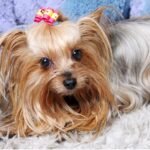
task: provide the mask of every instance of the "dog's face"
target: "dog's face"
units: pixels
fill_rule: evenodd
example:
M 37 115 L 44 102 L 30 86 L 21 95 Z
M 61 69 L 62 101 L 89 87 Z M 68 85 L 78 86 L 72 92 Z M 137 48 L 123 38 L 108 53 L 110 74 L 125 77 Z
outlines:
M 20 135 L 24 135 L 33 133 L 38 134 L 57 130 L 62 131 L 66 131 L 74 129 L 81 130 L 93 130 L 95 129 L 100 130 L 106 123 L 108 113 L 113 103 L 113 97 L 108 82 L 108 76 L 109 64 L 111 60 L 111 53 L 109 43 L 105 34 L 95 19 L 96 13 L 95 14 L 80 20 L 76 23 L 68 21 L 63 22 L 55 26 L 51 26 L 44 23 L 40 23 L 32 26 L 24 32 L 25 31 L 19 31 L 13 32 L 3 37 L 2 43 L 1 62 L 1 73 L 4 79 L 6 88 L 1 85 L 2 91 L 7 88 L 7 93 L 5 90 L 5 96 L 9 100 L 11 108 L 9 111 L 8 115 L 11 119 L 14 125 L 12 132 L 19 132 Z
M 38 68 L 35 69 L 36 73 L 39 72 L 38 79 L 40 75 L 44 76 L 41 78 L 42 82 L 44 78 L 48 87 L 48 90 L 53 93 L 60 96 L 71 95 L 75 93 L 77 91 L 85 87 L 88 81 L 87 77 L 87 73 L 84 72 L 86 71 L 82 71 L 84 66 L 85 66 L 86 60 L 85 60 L 87 56 L 85 55 L 81 44 L 80 33 L 79 29 L 75 24 L 68 22 L 64 22 L 59 25 L 55 26 L 50 26 L 46 24 L 39 24 L 33 27 L 27 31 L 27 36 L 29 51 L 33 54 L 31 54 L 36 60 L 37 58 Z M 41 81 L 39 81 L 39 84 L 41 84 Z

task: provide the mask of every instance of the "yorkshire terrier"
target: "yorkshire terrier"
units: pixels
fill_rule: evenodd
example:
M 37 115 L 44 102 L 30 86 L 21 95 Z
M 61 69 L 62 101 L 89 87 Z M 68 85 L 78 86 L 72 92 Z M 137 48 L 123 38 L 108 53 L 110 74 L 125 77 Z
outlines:
M 9 131 L 10 134 L 16 134 L 20 136 L 37 135 L 56 132 L 67 132 L 72 130 L 81 131 L 93 131 L 98 133 L 104 128 L 114 112 L 128 112 L 139 107 L 144 103 L 148 103 L 150 99 L 150 18 L 144 18 L 121 21 L 111 24 L 102 21 L 104 8 L 100 8 L 91 14 L 80 19 L 76 22 L 72 22 L 66 19 L 62 14 L 58 12 L 58 24 L 52 25 L 44 21 L 34 24 L 23 30 L 16 30 L 5 34 L 0 37 L 0 106 L 1 110 L 0 121 L 0 132 L 4 134 Z

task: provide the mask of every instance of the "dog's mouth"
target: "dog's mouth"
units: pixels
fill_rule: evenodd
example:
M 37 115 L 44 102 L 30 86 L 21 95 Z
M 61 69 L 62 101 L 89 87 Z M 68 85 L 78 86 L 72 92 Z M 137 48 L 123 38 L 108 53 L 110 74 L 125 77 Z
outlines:
M 68 96 L 64 96 L 64 99 L 68 106 L 72 108 L 74 111 L 79 112 L 80 107 L 79 103 L 75 97 L 76 96 L 70 95 Z

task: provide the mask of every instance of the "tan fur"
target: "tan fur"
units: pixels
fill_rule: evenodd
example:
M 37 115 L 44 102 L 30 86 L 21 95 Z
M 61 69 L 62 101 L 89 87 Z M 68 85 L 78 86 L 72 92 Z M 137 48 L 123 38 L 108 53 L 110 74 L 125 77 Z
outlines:
M 30 26 L 26 31 L 14 31 L 5 36 L 0 44 L 2 45 L 0 70 L 1 74 L 1 101 L 3 105 L 9 106 L 9 109 L 5 110 L 1 119 L 0 129 L 4 132 L 9 130 L 13 134 L 17 134 L 21 136 L 24 136 L 32 134 L 41 134 L 49 132 L 64 132 L 75 129 L 81 131 L 101 130 L 106 124 L 108 113 L 113 103 L 113 96 L 111 93 L 108 81 L 107 75 L 111 58 L 111 49 L 107 37 L 99 25 L 88 17 L 80 20 L 76 23 L 72 23 L 68 21 L 63 22 L 55 26 L 51 26 L 45 23 L 41 23 Z M 75 89 L 70 91 L 65 88 L 62 83 L 64 78 L 63 73 L 70 70 L 76 78 L 78 84 Z M 53 60 L 54 66 L 45 71 L 40 65 L 39 61 L 41 57 L 47 57 Z M 73 95 L 75 96 L 79 104 L 78 108 L 74 109 L 66 103 L 63 97 L 65 95 Z M 83 58 L 78 62 L 71 59 L 71 53 L 74 48 L 82 49 Z

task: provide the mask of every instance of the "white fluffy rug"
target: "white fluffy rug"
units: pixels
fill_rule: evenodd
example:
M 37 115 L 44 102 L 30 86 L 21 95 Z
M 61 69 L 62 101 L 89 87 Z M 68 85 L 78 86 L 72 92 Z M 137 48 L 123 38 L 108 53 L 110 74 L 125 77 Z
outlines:
M 102 149 L 119 148 L 126 148 L 137 149 L 146 148 L 150 149 L 150 106 L 144 106 L 139 109 L 135 111 L 128 114 L 122 115 L 121 118 L 117 118 L 117 119 L 113 121 L 112 125 L 106 128 L 104 134 L 100 136 L 98 136 L 98 138 L 94 140 L 90 140 L 90 134 L 82 134 L 78 135 L 77 133 L 73 133 L 69 135 L 73 138 L 66 141 L 60 143 L 56 142 L 56 139 L 54 135 L 47 135 L 38 137 L 18 138 L 14 137 L 9 139 L 5 137 L 1 140 L 0 141 L 0 149 L 51 149 L 55 148 L 60 149 L 97 149 L 104 148 Z M 88 140 L 90 142 L 85 142 Z

